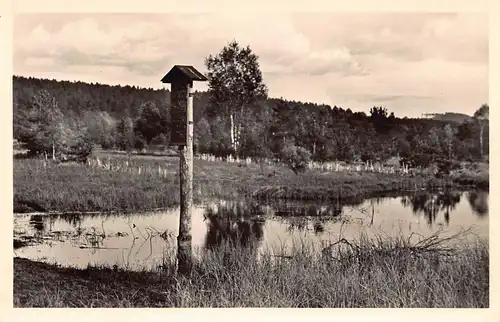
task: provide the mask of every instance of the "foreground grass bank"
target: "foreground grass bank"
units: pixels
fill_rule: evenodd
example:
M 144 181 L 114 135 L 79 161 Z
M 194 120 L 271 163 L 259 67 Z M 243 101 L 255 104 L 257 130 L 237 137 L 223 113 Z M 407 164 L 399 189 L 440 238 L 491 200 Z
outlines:
M 479 240 L 452 251 L 439 240 L 430 238 L 423 242 L 408 244 L 404 238 L 369 241 L 365 239 L 343 244 L 343 250 L 333 256 L 319 256 L 311 248 L 303 246 L 295 250 L 290 257 L 263 256 L 257 261 L 254 250 L 226 245 L 205 254 L 197 261 L 191 278 L 176 276 L 174 263 L 167 263 L 164 269 L 158 272 L 147 271 L 135 272 L 93 267 L 85 269 L 64 268 L 19 258 L 14 258 L 14 307 L 21 307 L 449 307 L 489 307 L 489 251 L 487 242 Z
M 128 212 L 149 210 L 177 205 L 179 200 L 178 167 L 178 159 L 171 157 L 153 157 L 135 156 L 130 159 L 119 155 L 110 155 L 101 167 L 78 164 L 56 164 L 33 159 L 14 159 L 14 212 L 49 211 L 118 211 Z M 446 185 L 459 186 L 463 184 L 488 187 L 488 172 L 457 174 L 453 178 L 441 179 L 426 175 L 404 176 L 396 174 L 390 174 L 363 172 L 328 172 L 317 170 L 309 170 L 302 174 L 296 175 L 284 166 L 262 166 L 255 164 L 246 165 L 195 160 L 194 169 L 194 198 L 196 202 L 208 198 L 243 198 L 311 200 L 327 200 L 356 201 L 378 193 L 441 187 Z

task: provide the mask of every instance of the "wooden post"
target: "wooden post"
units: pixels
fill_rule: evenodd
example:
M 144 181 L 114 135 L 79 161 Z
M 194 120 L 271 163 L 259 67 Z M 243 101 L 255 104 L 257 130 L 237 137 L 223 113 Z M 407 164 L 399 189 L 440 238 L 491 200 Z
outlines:
M 192 207 L 192 201 L 193 161 L 193 108 L 192 85 L 187 83 L 187 126 L 186 145 L 179 146 L 180 158 L 180 217 L 179 224 L 178 247 L 178 272 L 185 275 L 190 273 L 192 266 L 192 242 L 191 229 Z
M 180 207 L 179 234 L 177 239 L 178 245 L 177 253 L 178 273 L 184 275 L 189 275 L 192 268 L 192 247 L 191 224 L 192 217 L 193 181 L 193 95 L 192 91 L 193 85 L 193 81 L 206 81 L 207 78 L 191 66 L 176 65 L 163 77 L 162 82 L 172 84 L 170 113 L 171 117 L 171 140 L 170 145 L 177 145 L 179 149 L 180 159 L 179 169 L 180 175 Z

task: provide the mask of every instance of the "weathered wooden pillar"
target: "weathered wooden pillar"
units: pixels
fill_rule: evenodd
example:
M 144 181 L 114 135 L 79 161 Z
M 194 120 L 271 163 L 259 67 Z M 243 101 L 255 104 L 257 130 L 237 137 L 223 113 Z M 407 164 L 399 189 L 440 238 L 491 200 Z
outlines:
M 192 87 L 190 84 L 186 84 L 187 100 L 187 134 L 185 146 L 179 146 L 180 158 L 180 217 L 179 224 L 178 247 L 178 272 L 185 275 L 191 271 L 192 264 L 191 260 L 192 252 L 191 220 L 192 216 L 192 201 L 193 161 L 193 103 L 191 91 Z
M 171 105 L 170 109 L 171 117 L 171 139 L 170 144 L 179 146 L 180 158 L 179 168 L 180 178 L 180 207 L 179 230 L 177 241 L 177 252 L 178 274 L 188 275 L 191 271 L 192 267 L 192 243 L 191 228 L 193 189 L 193 126 L 193 81 L 205 81 L 207 78 L 197 71 L 191 66 L 182 66 L 176 65 L 172 69 L 161 81 L 165 83 L 171 83 Z

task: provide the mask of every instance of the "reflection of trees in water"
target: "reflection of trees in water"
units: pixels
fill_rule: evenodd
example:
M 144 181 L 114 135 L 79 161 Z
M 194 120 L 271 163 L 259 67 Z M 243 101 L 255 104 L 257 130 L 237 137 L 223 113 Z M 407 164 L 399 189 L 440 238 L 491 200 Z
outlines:
M 474 213 L 478 216 L 482 217 L 488 215 L 489 211 L 488 198 L 489 200 L 489 193 L 485 191 L 472 191 L 467 193 L 467 198 L 469 202 L 471 208 Z
M 339 203 L 335 204 L 322 205 L 312 204 L 305 205 L 296 203 L 284 203 L 282 204 L 273 205 L 275 215 L 281 217 L 327 217 L 325 216 L 333 217 L 341 215 L 343 206 Z
M 258 243 L 263 239 L 263 227 L 266 221 L 262 217 L 264 214 L 263 210 L 257 205 L 253 204 L 247 205 L 243 203 L 220 203 L 214 208 L 210 207 L 206 209 L 204 216 L 207 223 L 207 232 L 205 238 L 205 247 L 208 249 L 213 249 L 227 242 L 254 249 L 256 249 Z
M 401 204 L 405 207 L 411 207 L 413 213 L 417 215 L 424 214 L 425 217 L 429 226 L 432 226 L 436 219 L 438 214 L 442 211 L 446 224 L 449 224 L 450 220 L 450 213 L 454 210 L 461 199 L 461 192 L 453 191 L 446 190 L 446 191 L 435 193 L 424 192 L 415 194 L 410 196 L 401 197 Z
M 324 232 L 324 224 L 325 222 L 339 217 L 342 213 L 343 207 L 340 203 L 326 204 L 327 205 L 309 204 L 306 205 L 297 203 L 285 203 L 274 205 L 275 210 L 274 214 L 282 219 L 288 225 L 287 230 L 292 231 L 297 230 L 302 231 L 310 228 L 311 226 L 315 234 L 320 234 Z
M 45 230 L 45 226 L 44 219 L 42 215 L 31 215 L 30 217 L 29 224 L 34 228 L 35 236 L 40 236 L 44 234 Z
M 56 219 L 54 216 L 46 215 L 31 215 L 29 221 L 29 225 L 34 229 L 34 233 L 35 237 L 41 237 L 51 231 L 54 223 Z
M 73 214 L 70 213 L 66 214 L 60 214 L 58 217 L 58 219 L 62 220 L 69 224 L 74 228 L 78 230 L 79 229 L 81 229 L 81 226 L 83 219 L 81 214 Z
M 314 231 L 316 234 L 320 234 L 324 232 L 324 227 L 322 222 L 315 222 L 313 225 Z
M 290 232 L 297 230 L 302 231 L 307 229 L 310 220 L 308 218 L 302 217 L 288 217 L 284 218 L 284 220 L 287 224 L 287 230 Z
M 336 203 L 320 204 L 286 203 L 274 205 L 275 211 L 275 215 L 281 218 L 288 225 L 287 230 L 292 231 L 297 230 L 302 231 L 307 230 L 311 230 L 318 235 L 322 234 L 325 230 L 324 226 L 326 222 L 335 222 L 343 219 L 344 209 L 348 212 L 355 210 L 367 214 L 371 214 L 373 218 L 374 203 L 380 204 L 387 197 L 371 198 L 371 205 L 365 209 L 359 207 L 367 200 L 361 198 L 354 200 L 343 200 L 338 199 Z
M 316 234 L 322 234 L 325 230 L 324 224 L 329 221 L 339 219 L 346 205 L 353 207 L 361 203 L 365 200 L 357 201 L 350 200 L 348 204 L 344 204 L 339 199 L 337 202 L 324 204 L 282 201 L 274 202 L 268 205 L 273 211 L 274 216 L 279 217 L 287 226 L 287 231 L 292 231 L 297 230 L 302 231 L 308 229 L 312 230 Z M 237 231 L 242 235 L 248 234 L 249 229 L 244 226 L 253 222 L 252 218 L 261 218 L 266 215 L 265 207 L 263 207 L 257 203 L 242 202 L 223 202 L 219 203 L 214 207 L 206 209 L 205 218 L 209 220 L 209 231 L 207 235 L 211 243 L 219 244 L 221 239 L 234 239 Z M 241 240 L 247 240 L 243 236 Z
M 282 219 L 287 223 L 287 231 L 291 232 L 295 230 L 302 231 L 309 229 L 310 223 L 315 234 L 319 235 L 323 233 L 325 229 L 324 225 L 326 221 L 331 220 L 331 218 L 323 218 L 315 217 L 317 218 L 303 217 L 287 217 Z

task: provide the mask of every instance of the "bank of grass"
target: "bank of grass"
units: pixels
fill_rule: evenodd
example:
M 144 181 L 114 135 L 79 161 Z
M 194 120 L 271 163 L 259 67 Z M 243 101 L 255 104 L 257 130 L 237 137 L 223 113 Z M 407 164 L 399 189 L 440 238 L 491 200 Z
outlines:
M 83 164 L 55 164 L 48 162 L 44 166 L 44 161 L 33 159 L 14 160 L 14 183 L 13 187 L 14 197 L 14 212 L 41 211 L 111 211 L 115 210 L 130 211 L 166 207 L 176 204 L 178 200 L 178 185 L 173 184 L 173 176 L 162 179 L 154 176 L 141 176 L 128 173 L 116 172 L 97 168 L 93 168 Z
M 117 165 L 124 164 L 127 159 L 133 164 L 132 170 L 141 168 L 142 172 L 135 171 L 109 170 L 82 164 L 57 164 L 34 159 L 14 159 L 14 212 L 51 211 L 119 211 L 126 212 L 143 211 L 174 206 L 179 203 L 178 158 L 161 156 L 133 156 L 130 160 L 124 155 L 109 155 L 100 156 L 102 161 Z M 286 167 L 278 165 L 260 167 L 256 164 L 245 165 L 222 162 L 209 162 L 201 160 L 194 160 L 194 171 L 193 196 L 196 202 L 209 198 L 241 198 L 315 200 L 330 200 L 353 201 L 378 193 L 440 187 L 452 184 L 449 180 L 422 175 L 409 177 L 396 174 L 388 174 L 361 172 L 323 172 L 319 170 L 309 170 L 304 173 L 296 175 Z
M 450 248 L 445 238 L 432 237 L 420 242 L 410 242 L 404 237 L 393 238 L 383 237 L 373 240 L 363 237 L 355 241 L 341 243 L 343 250 L 336 254 L 322 256 L 309 245 L 301 244 L 288 257 L 264 255 L 257 261 L 254 250 L 233 245 L 224 245 L 214 251 L 205 253 L 195 263 L 193 273 L 189 278 L 176 276 L 174 262 L 166 263 L 164 270 L 138 272 L 115 270 L 108 268 L 90 267 L 86 269 L 64 268 L 19 258 L 14 258 L 14 307 L 392 307 L 480 307 L 489 307 L 489 257 L 488 242 L 478 239 L 460 247 Z
M 456 184 L 461 185 L 474 186 L 483 189 L 489 189 L 489 163 L 471 163 L 464 166 L 459 169 L 451 171 L 450 176 L 450 180 Z

